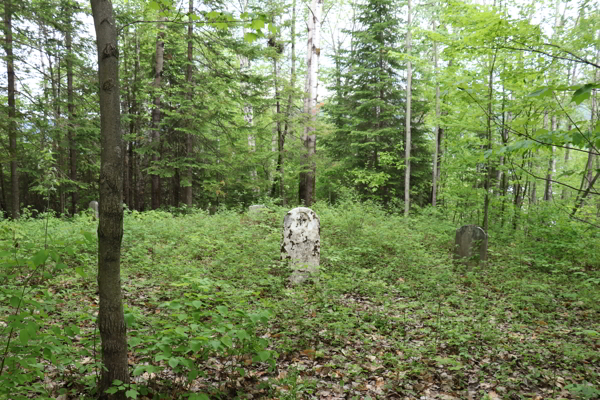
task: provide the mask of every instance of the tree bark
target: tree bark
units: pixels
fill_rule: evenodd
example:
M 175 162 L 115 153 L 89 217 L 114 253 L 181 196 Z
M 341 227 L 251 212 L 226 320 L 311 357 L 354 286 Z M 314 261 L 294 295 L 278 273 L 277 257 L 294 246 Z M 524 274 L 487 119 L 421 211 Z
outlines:
M 290 90 L 286 110 L 284 127 L 283 132 L 278 141 L 279 158 L 278 162 L 280 166 L 280 179 L 279 183 L 280 187 L 280 196 L 282 200 L 282 207 L 287 205 L 284 182 L 285 174 L 285 150 L 284 146 L 290 125 L 291 110 L 294 98 L 294 92 L 296 88 L 296 53 L 295 49 L 296 29 L 296 0 L 293 0 L 292 5 L 291 41 L 291 60 L 290 83 Z
M 188 26 L 187 60 L 186 77 L 186 81 L 188 85 L 188 98 L 189 106 L 192 107 L 193 95 L 193 84 L 192 80 L 193 76 L 193 23 L 190 17 L 190 24 Z M 184 203 L 189 207 L 193 207 L 193 169 L 191 166 L 187 168 L 186 175 L 188 185 L 183 188 Z M 186 136 L 186 154 L 187 162 L 191 163 L 191 160 L 193 156 L 193 135 L 189 132 Z M 194 0 L 189 0 L 188 5 L 188 16 L 191 17 L 194 10 Z M 194 122 L 190 121 L 190 128 L 193 123 Z
M 14 220 L 19 219 L 20 213 L 19 181 L 17 156 L 17 124 L 16 119 L 17 111 L 15 97 L 16 92 L 13 48 L 12 19 L 12 5 L 11 0 L 6 0 L 4 7 L 4 48 L 6 55 L 8 94 L 8 129 L 11 181 L 11 215 Z
M 497 52 L 495 52 L 490 62 L 490 67 L 488 79 L 488 94 L 486 135 L 487 137 L 486 150 L 492 150 L 492 122 L 493 114 L 492 116 L 493 108 L 493 82 L 495 65 Z M 490 190 L 493 168 L 491 168 L 491 161 L 489 158 L 486 165 L 484 188 L 485 188 L 484 207 L 484 212 L 483 229 L 487 234 L 489 227 L 489 218 Z
M 553 190 L 552 183 L 553 175 L 555 171 L 556 167 L 556 161 L 555 157 L 556 147 L 552 145 L 550 160 L 549 160 L 544 196 L 544 201 L 551 201 L 553 197 Z M 557 121 L 556 116 L 551 116 L 551 130 L 554 131 L 557 129 Z
M 315 200 L 316 166 L 314 159 L 316 152 L 316 137 L 315 130 L 317 107 L 318 76 L 320 49 L 320 29 L 323 4 L 323 0 L 312 0 L 311 8 L 309 6 L 308 25 L 307 56 L 307 73 L 305 87 L 305 91 L 304 112 L 308 119 L 304 129 L 303 142 L 306 149 L 304 170 L 300 177 L 300 200 L 305 206 L 310 207 Z
M 73 84 L 73 59 L 74 55 L 72 49 L 72 35 L 71 31 L 72 17 L 73 12 L 70 5 L 66 11 L 67 15 L 67 28 L 65 34 L 65 42 L 67 53 L 66 59 L 67 75 L 67 95 L 68 103 L 67 107 L 68 113 L 68 130 L 67 135 L 69 143 L 69 177 L 73 184 L 73 188 L 71 194 L 71 215 L 75 215 L 77 211 L 78 196 L 77 175 L 77 152 L 74 128 L 76 116 L 75 111 Z
M 122 142 L 120 120 L 117 30 L 110 0 L 91 0 L 91 4 L 97 39 L 99 88 L 100 97 L 101 139 L 101 152 L 98 242 L 98 270 L 99 302 L 98 325 L 102 347 L 102 359 L 101 378 L 99 382 L 99 391 L 101 399 L 127 399 L 123 390 L 112 395 L 104 393 L 114 380 L 120 380 L 126 384 L 130 382 L 127 354 L 126 327 L 122 303 L 120 275 L 120 260 L 123 231 L 122 187 Z
M 433 45 L 434 59 L 434 66 L 436 82 L 436 88 L 435 107 L 436 119 L 434 151 L 432 181 L 432 206 L 436 208 L 437 196 L 438 161 L 438 157 L 440 129 L 440 122 L 439 120 L 441 115 L 440 110 L 440 89 L 439 82 L 438 59 L 438 50 L 437 41 L 434 41 Z M 433 25 L 433 30 L 436 31 L 436 24 L 434 20 Z
M 410 58 L 411 52 L 411 21 L 412 7 L 411 0 L 408 0 L 407 36 L 406 39 L 406 53 L 408 58 L 407 67 L 406 100 L 406 122 L 405 155 L 405 173 L 404 196 L 404 215 L 406 218 L 409 214 L 410 208 L 410 178 L 411 166 L 410 162 L 411 152 L 411 104 L 412 96 L 411 92 L 412 80 L 412 67 Z
M 154 107 L 152 111 L 152 167 L 157 169 L 159 167 L 160 153 L 160 139 L 161 103 L 160 90 L 164 64 L 164 25 L 162 21 L 167 19 L 162 16 L 158 27 L 159 31 L 157 34 L 156 49 L 155 72 L 153 86 L 155 91 L 154 98 Z M 161 204 L 161 191 L 160 178 L 158 171 L 154 170 L 152 175 L 151 186 L 151 195 L 152 209 L 158 209 Z

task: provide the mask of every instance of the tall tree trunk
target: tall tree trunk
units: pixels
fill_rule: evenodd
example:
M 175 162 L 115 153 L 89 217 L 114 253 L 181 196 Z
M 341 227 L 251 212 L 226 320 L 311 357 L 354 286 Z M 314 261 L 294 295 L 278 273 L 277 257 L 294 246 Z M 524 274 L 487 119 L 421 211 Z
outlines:
M 8 94 L 8 129 L 11 181 L 11 215 L 14 220 L 19 219 L 20 214 L 19 181 L 17 156 L 17 125 L 16 118 L 17 112 L 15 98 L 16 91 L 15 78 L 13 48 L 12 21 L 12 5 L 11 0 L 6 0 L 4 6 L 4 48 L 6 55 Z
M 135 167 L 133 175 L 135 176 L 135 196 L 134 206 L 137 211 L 145 211 L 145 187 L 146 187 L 144 170 L 145 156 L 140 154 L 136 154 L 134 159 L 135 163 Z M 141 147 L 142 143 L 142 136 L 140 130 L 140 109 L 137 100 L 137 93 L 139 88 L 140 60 L 140 47 L 139 38 L 136 29 L 135 36 L 135 47 L 136 51 L 134 72 L 134 99 L 133 103 L 135 108 L 135 117 L 136 147 Z
M 438 167 L 439 148 L 440 124 L 440 90 L 439 81 L 438 58 L 438 50 L 437 41 L 434 41 L 433 45 L 434 59 L 434 65 L 436 84 L 435 110 L 436 116 L 435 138 L 433 163 L 432 184 L 432 206 L 436 208 L 437 198 L 437 189 Z M 436 23 L 434 20 L 433 25 L 433 30 L 436 31 Z
M 553 175 L 555 171 L 556 167 L 556 161 L 555 157 L 556 147 L 552 145 L 550 160 L 549 160 L 544 196 L 544 201 L 551 201 L 553 197 L 553 190 L 552 183 Z M 557 121 L 556 116 L 551 116 L 551 130 L 554 132 L 557 128 Z
M 569 72 L 567 77 L 570 82 L 571 86 L 574 86 L 576 81 L 576 73 L 577 63 L 573 62 L 572 68 Z M 570 157 L 570 144 L 567 142 L 566 146 L 564 158 L 564 168 L 568 168 Z M 569 196 L 569 189 L 565 186 L 562 191 L 561 198 L 562 200 L 566 200 Z M 567 131 L 571 130 L 572 126 L 569 119 L 567 127 Z
M 318 91 L 318 76 L 320 49 L 320 29 L 323 4 L 323 0 L 313 0 L 309 10 L 308 23 L 307 58 L 307 72 L 305 88 L 304 114 L 309 118 L 304 130 L 303 140 L 305 148 L 305 162 L 304 171 L 301 175 L 300 180 L 300 200 L 305 206 L 310 207 L 315 200 L 316 166 L 314 159 L 316 152 L 316 134 L 312 133 L 316 130 L 317 99 Z
M 187 61 L 188 63 L 186 69 L 186 80 L 188 87 L 188 98 L 189 106 L 192 107 L 193 95 L 194 92 L 192 78 L 193 80 L 193 23 L 190 17 L 190 23 L 188 26 Z M 184 187 L 184 203 L 189 207 L 193 207 L 193 169 L 191 166 L 187 168 L 186 174 L 187 186 Z M 189 133 L 186 136 L 186 154 L 187 162 L 190 163 L 193 156 L 193 134 Z M 188 0 L 188 16 L 191 17 L 194 12 L 194 0 Z M 194 123 L 190 120 L 190 126 Z
M 488 79 L 488 93 L 487 116 L 487 120 L 486 135 L 487 137 L 486 150 L 492 150 L 492 140 L 493 96 L 493 85 L 494 71 L 497 53 L 496 50 L 490 62 L 490 67 Z M 483 229 L 487 234 L 489 227 L 489 215 L 490 193 L 490 189 L 493 171 L 490 158 L 487 160 L 486 166 L 484 188 L 485 188 L 484 207 L 484 212 Z
M 99 300 L 98 325 L 102 346 L 102 359 L 101 378 L 99 382 L 99 391 L 101 399 L 126 399 L 125 392 L 120 391 L 112 395 L 106 394 L 105 390 L 111 386 L 114 380 L 120 380 L 126 384 L 130 382 L 127 353 L 126 328 L 122 303 L 120 272 L 120 260 L 123 231 L 122 187 L 122 144 L 120 118 L 117 33 L 115 20 L 113 16 L 111 2 L 103 0 L 91 0 L 92 9 L 97 39 L 98 65 L 98 73 L 100 92 L 101 148 L 100 186 L 98 241 L 98 270 Z
M 68 17 L 68 26 L 65 35 L 65 41 L 67 53 L 66 61 L 67 71 L 67 95 L 68 103 L 67 107 L 68 111 L 68 130 L 67 134 L 69 143 L 69 179 L 74 182 L 71 194 L 71 215 L 75 215 L 77 211 L 78 195 L 78 187 L 76 183 L 77 179 L 77 153 L 74 128 L 76 116 L 75 111 L 73 84 L 73 58 L 71 24 L 72 9 L 70 7 L 66 10 Z
M 411 135 L 411 124 L 412 76 L 412 66 L 410 58 L 411 54 L 411 21 L 412 7 L 411 0 L 408 0 L 407 36 L 406 39 L 406 54 L 408 58 L 407 65 L 406 101 L 406 118 L 405 122 L 406 126 L 405 149 L 405 172 L 404 195 L 404 215 L 406 218 L 409 214 L 410 208 L 410 181 L 411 165 L 410 161 L 411 153 L 411 144 L 412 140 Z
M 158 170 L 160 157 L 160 139 L 161 103 L 161 93 L 160 95 L 161 81 L 164 64 L 164 31 L 165 27 L 163 21 L 167 18 L 161 17 L 158 29 L 156 45 L 156 49 L 155 72 L 153 86 L 155 91 L 154 98 L 154 107 L 152 111 L 152 167 Z M 161 191 L 160 178 L 158 171 L 154 170 L 152 175 L 151 194 L 152 209 L 158 209 L 161 204 Z
M 294 92 L 296 88 L 296 52 L 295 48 L 296 30 L 296 0 L 293 0 L 292 5 L 291 39 L 291 61 L 290 82 L 290 86 L 286 109 L 284 127 L 282 135 L 278 139 L 278 149 L 279 153 L 278 158 L 278 164 L 280 167 L 279 186 L 280 184 L 280 196 L 282 200 L 282 206 L 286 206 L 287 204 L 284 181 L 285 175 L 285 148 L 284 150 L 285 141 L 290 125 L 291 110 L 294 99 Z

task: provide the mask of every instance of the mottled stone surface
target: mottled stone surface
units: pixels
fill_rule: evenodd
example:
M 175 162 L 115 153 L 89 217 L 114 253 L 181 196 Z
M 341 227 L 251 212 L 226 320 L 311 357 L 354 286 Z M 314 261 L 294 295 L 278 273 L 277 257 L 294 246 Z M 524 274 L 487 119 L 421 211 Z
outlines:
M 99 206 L 97 201 L 91 201 L 89 204 L 88 208 L 94 210 L 95 214 L 95 218 L 98 219 L 99 217 Z
M 259 212 L 262 210 L 260 209 L 265 209 L 265 206 L 263 205 L 252 205 L 250 206 L 249 207 L 249 213 Z
M 455 258 L 467 258 L 478 257 L 478 260 L 487 260 L 487 251 L 488 237 L 485 231 L 480 227 L 476 225 L 465 225 L 458 229 L 457 228 L 455 239 Z
M 288 260 L 294 271 L 289 279 L 292 284 L 299 284 L 305 281 L 310 275 L 318 272 L 318 267 L 320 263 L 320 220 L 314 211 L 309 208 L 303 207 L 299 207 L 291 210 L 285 215 L 284 222 L 283 237 L 281 247 L 281 260 Z

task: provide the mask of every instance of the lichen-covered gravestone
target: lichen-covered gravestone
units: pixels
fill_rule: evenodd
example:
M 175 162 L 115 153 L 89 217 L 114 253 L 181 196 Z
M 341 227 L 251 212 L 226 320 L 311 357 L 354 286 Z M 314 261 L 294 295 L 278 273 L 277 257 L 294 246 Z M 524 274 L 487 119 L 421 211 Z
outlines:
M 478 260 L 487 260 L 487 251 L 488 237 L 485 231 L 480 227 L 476 225 L 465 225 L 458 229 L 457 228 L 455 239 L 455 258 L 469 258 L 478 257 Z
M 99 218 L 99 206 L 97 201 L 91 201 L 89 204 L 88 208 L 94 210 L 96 220 L 97 219 Z
M 314 211 L 309 208 L 303 207 L 299 207 L 291 210 L 285 216 L 284 221 L 283 238 L 281 248 L 281 260 L 288 260 L 293 270 L 290 281 L 293 285 L 302 283 L 312 275 L 317 273 L 320 262 L 320 220 Z

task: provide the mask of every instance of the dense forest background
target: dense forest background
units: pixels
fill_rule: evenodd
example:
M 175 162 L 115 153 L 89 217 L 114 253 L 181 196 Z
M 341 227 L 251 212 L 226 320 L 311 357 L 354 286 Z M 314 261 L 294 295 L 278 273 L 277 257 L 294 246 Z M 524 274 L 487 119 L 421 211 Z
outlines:
M 597 84 L 600 74 L 600 24 L 596 2 L 460 2 L 415 4 L 387 1 L 287 2 L 163 2 L 115 1 L 119 43 L 124 203 L 130 211 L 195 205 L 203 209 L 254 204 L 270 197 L 280 204 L 310 204 L 321 199 L 334 203 L 349 192 L 363 199 L 374 199 L 392 208 L 436 206 L 460 219 L 519 227 L 522 215 L 548 208 L 578 218 L 591 219 L 599 212 L 595 183 L 599 174 Z M 6 218 L 52 209 L 59 215 L 72 215 L 98 198 L 99 162 L 99 107 L 93 32 L 88 3 L 71 1 L 11 2 L 2 4 L 5 75 L 1 75 L 2 153 L 0 168 L 0 206 Z

